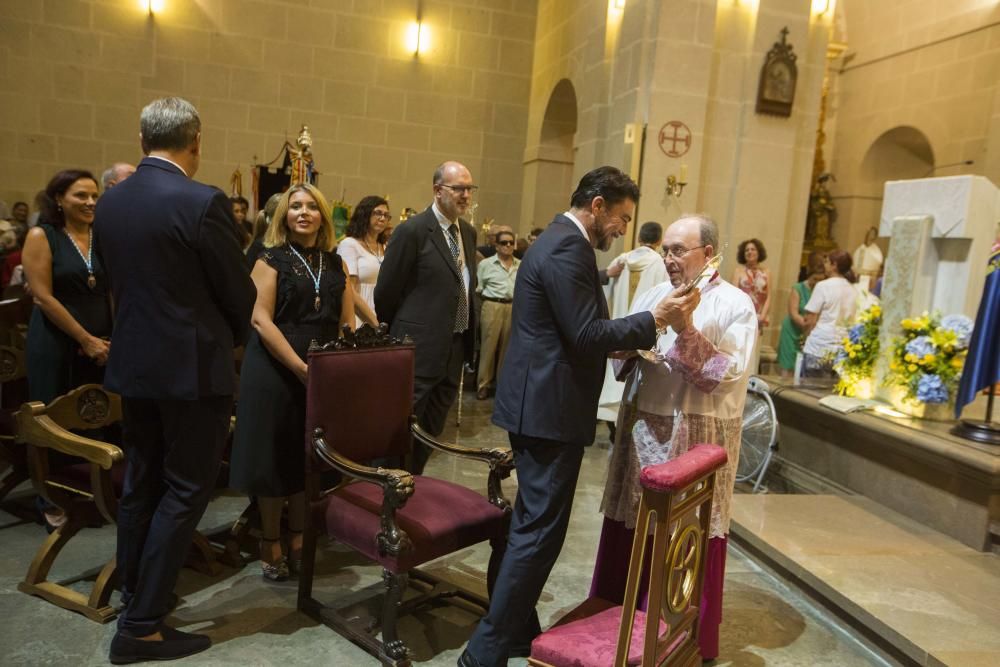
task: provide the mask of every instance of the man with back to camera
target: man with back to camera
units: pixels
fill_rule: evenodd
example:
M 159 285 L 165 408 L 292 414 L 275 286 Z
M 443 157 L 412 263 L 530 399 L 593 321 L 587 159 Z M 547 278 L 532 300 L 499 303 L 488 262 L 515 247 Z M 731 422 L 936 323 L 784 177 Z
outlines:
M 192 181 L 201 161 L 201 122 L 195 107 L 181 98 L 153 100 L 140 114 L 140 136 L 144 157 L 134 175 L 105 193 L 98 202 L 94 226 L 94 245 L 109 276 L 116 309 L 112 343 L 104 386 L 122 395 L 126 469 L 123 494 L 119 505 L 117 557 L 124 605 L 108 656 L 113 664 L 181 658 L 207 649 L 212 643 L 207 636 L 178 631 L 164 624 L 178 574 L 214 486 L 229 425 L 235 384 L 233 349 L 247 338 L 256 293 L 238 242 L 229 202 L 221 190 Z
M 414 413 L 420 426 L 435 438 L 443 432 L 448 412 L 457 395 L 463 363 L 472 359 L 475 345 L 475 313 L 471 298 L 476 289 L 475 252 L 475 229 L 461 217 L 467 212 L 477 188 L 468 169 L 458 162 L 448 161 L 438 166 L 433 175 L 434 202 L 424 211 L 409 218 L 395 230 L 387 247 L 374 292 L 375 309 L 379 320 L 389 324 L 391 334 L 401 338 L 408 334 L 415 342 Z M 421 474 L 431 453 L 428 446 L 415 440 L 410 473 Z
M 496 394 L 493 422 L 509 432 L 519 484 L 507 546 L 487 612 L 458 661 L 459 667 L 491 667 L 505 665 L 509 656 L 527 656 L 540 626 L 535 606 L 565 538 L 584 447 L 595 439 L 597 405 L 608 351 L 651 348 L 658 330 L 686 317 L 699 303 L 697 289 L 681 297 L 666 296 L 650 310 L 610 321 L 596 266 L 595 248 L 605 250 L 626 231 L 639 198 L 639 187 L 618 168 L 604 166 L 585 174 L 572 196 L 570 210 L 555 217 L 520 264 L 514 295 L 511 340 Z

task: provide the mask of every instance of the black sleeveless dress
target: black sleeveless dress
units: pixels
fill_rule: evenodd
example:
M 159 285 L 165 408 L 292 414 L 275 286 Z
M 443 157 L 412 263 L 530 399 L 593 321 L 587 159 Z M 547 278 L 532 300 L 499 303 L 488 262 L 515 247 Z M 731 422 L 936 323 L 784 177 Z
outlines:
M 29 399 L 46 403 L 82 384 L 103 382 L 104 367 L 96 364 L 80 352 L 80 345 L 53 323 L 36 307 L 31 315 L 26 342 L 26 358 Z M 49 244 L 52 257 L 52 294 L 89 334 L 102 338 L 110 338 L 112 330 L 108 280 L 98 256 L 92 253 L 92 264 L 97 285 L 92 289 L 88 286 L 88 272 L 84 261 L 74 243 L 64 231 L 47 224 L 40 224 Z
M 304 490 L 305 387 L 296 375 L 272 356 L 255 331 L 247 344 L 241 368 L 234 442 L 230 466 L 230 486 L 253 496 L 284 497 Z M 321 304 L 319 311 L 315 310 L 315 291 L 313 282 L 302 262 L 287 245 L 264 249 L 259 258 L 277 271 L 277 289 L 273 320 L 298 355 L 304 360 L 311 340 L 327 341 L 338 335 L 342 301 L 346 282 L 341 258 L 334 252 L 322 252 L 323 268 L 320 285 Z M 315 272 L 318 267 L 321 250 L 296 247 Z

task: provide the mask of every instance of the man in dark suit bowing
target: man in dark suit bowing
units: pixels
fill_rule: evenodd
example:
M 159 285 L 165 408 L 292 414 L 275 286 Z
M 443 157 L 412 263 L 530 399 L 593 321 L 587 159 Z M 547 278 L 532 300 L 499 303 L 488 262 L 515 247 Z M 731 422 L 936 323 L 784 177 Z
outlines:
M 104 385 L 123 396 L 124 438 L 127 463 L 124 490 L 119 507 L 117 556 L 124 606 L 110 650 L 112 664 L 179 658 L 205 649 L 212 644 L 207 636 L 180 632 L 164 624 L 178 574 L 215 483 L 228 430 L 235 384 L 233 348 L 245 341 L 256 294 L 237 237 L 229 201 L 222 191 L 191 180 L 200 165 L 201 123 L 195 107 L 178 97 L 155 100 L 142 110 L 139 127 L 144 158 L 133 176 L 105 193 L 97 205 L 93 242 L 109 275 L 115 306 L 115 323 Z
M 585 444 L 593 443 L 596 425 L 595 418 L 608 352 L 652 347 L 657 331 L 697 304 L 696 297 L 665 298 L 651 310 L 611 321 L 601 287 L 594 248 L 605 250 L 627 229 L 639 198 L 638 186 L 615 167 L 601 167 L 585 174 L 572 196 L 570 210 L 557 216 L 525 254 L 519 269 L 514 292 L 511 339 L 496 394 L 493 422 L 508 431 L 515 458 L 518 488 L 507 547 L 492 594 L 489 612 L 480 622 L 458 664 L 463 667 L 489 667 L 505 665 L 509 655 L 528 656 L 531 640 L 541 632 L 535 606 L 564 541 Z
M 416 342 L 414 412 L 421 427 L 435 437 L 441 434 L 450 408 L 457 396 L 463 363 L 472 360 L 475 342 L 475 320 L 471 300 L 476 288 L 475 251 L 475 230 L 460 218 L 468 209 L 477 188 L 468 169 L 460 163 L 449 161 L 440 165 L 433 174 L 434 201 L 431 206 L 396 228 L 387 247 L 374 292 L 375 309 L 379 320 L 389 324 L 391 334 L 398 336 L 408 335 Z M 431 452 L 426 445 L 415 442 L 411 472 L 420 475 Z

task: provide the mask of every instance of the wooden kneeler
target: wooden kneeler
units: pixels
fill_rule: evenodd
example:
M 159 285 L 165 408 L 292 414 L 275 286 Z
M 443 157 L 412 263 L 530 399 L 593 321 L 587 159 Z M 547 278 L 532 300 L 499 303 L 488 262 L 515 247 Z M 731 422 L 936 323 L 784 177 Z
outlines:
M 716 470 L 727 462 L 726 450 L 716 445 L 701 444 L 669 462 L 644 468 L 640 476 L 642 492 L 623 603 L 619 605 L 596 597 L 589 598 L 549 629 L 534 639 L 528 664 L 534 667 L 625 667 L 630 664 L 645 667 L 699 667 L 702 661 L 698 645 L 698 621 Z M 645 612 L 639 610 L 640 583 L 647 568 L 649 572 L 648 605 Z

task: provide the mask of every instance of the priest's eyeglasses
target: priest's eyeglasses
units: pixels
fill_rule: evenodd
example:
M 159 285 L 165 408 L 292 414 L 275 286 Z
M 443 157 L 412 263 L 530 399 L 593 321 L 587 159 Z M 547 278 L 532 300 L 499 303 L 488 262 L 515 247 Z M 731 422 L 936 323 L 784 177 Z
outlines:
M 443 187 L 447 188 L 460 195 L 465 194 L 474 194 L 479 190 L 479 186 L 472 185 L 466 186 L 461 185 L 439 184 Z
M 697 246 L 691 248 L 687 248 L 681 245 L 674 245 L 676 246 L 664 247 L 663 249 L 665 258 L 673 257 L 675 259 L 682 259 L 685 255 L 694 250 L 706 247 L 706 245 Z

